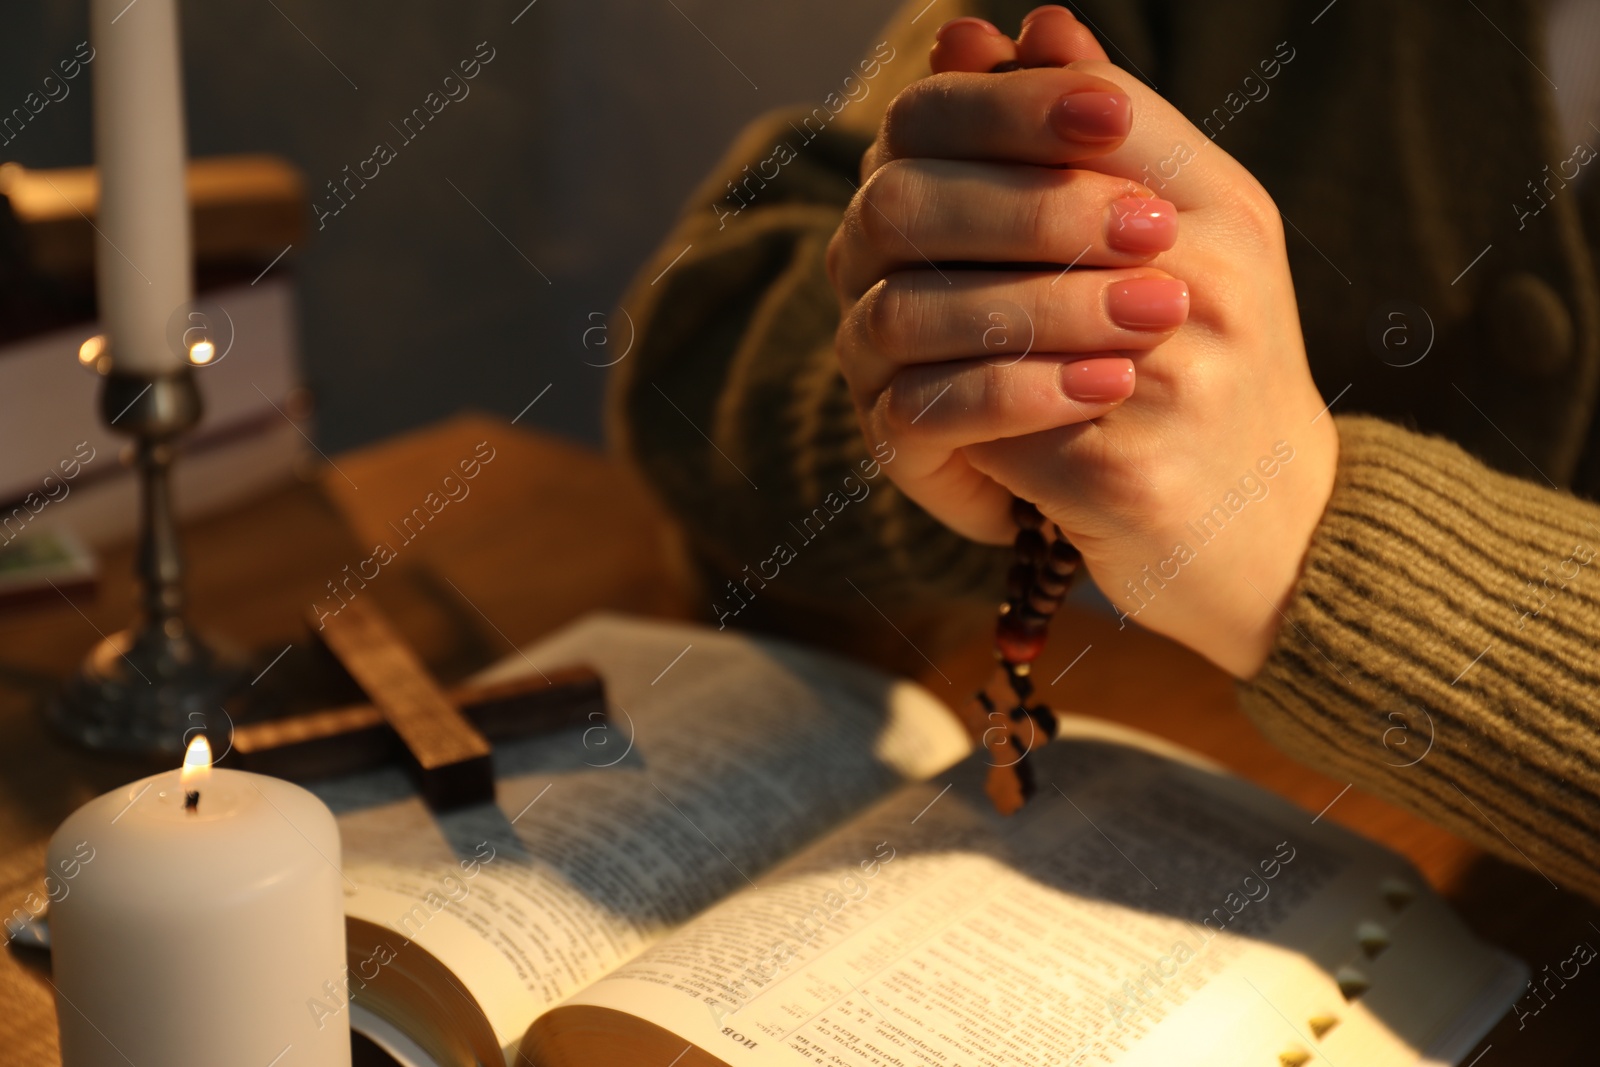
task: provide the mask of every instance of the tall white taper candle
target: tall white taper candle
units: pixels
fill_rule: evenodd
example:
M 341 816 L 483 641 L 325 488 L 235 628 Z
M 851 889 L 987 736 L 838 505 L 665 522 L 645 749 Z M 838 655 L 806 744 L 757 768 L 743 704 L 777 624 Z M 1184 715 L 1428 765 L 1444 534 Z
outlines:
M 193 294 L 190 220 L 185 187 L 185 144 L 176 0 L 90 0 L 90 36 L 97 57 L 92 72 L 95 157 L 100 180 L 96 244 L 96 271 L 100 318 L 109 337 L 114 368 L 121 372 L 155 374 L 177 369 L 184 362 L 165 336 L 172 313 L 190 302 Z

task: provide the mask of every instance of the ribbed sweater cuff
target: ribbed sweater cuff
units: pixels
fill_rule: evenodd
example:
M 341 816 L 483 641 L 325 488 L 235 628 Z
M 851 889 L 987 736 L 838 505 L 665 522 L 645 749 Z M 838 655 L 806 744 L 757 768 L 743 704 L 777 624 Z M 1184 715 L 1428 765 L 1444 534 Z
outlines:
M 1408 807 L 1511 861 L 1533 866 L 1558 885 L 1600 898 L 1600 730 L 1595 697 L 1600 691 L 1600 509 L 1561 492 L 1492 471 L 1446 440 L 1421 436 L 1369 417 L 1340 417 L 1341 452 L 1335 490 L 1313 540 L 1278 639 L 1262 671 L 1239 688 L 1242 707 L 1272 741 L 1303 761 Z

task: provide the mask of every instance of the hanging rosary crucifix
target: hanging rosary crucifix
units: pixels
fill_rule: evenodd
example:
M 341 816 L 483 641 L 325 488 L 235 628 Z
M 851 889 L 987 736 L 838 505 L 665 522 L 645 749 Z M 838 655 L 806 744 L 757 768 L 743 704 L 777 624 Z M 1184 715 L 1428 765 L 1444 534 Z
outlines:
M 1057 725 L 1055 713 L 1042 702 L 1029 703 L 1034 691 L 1030 666 L 1045 647 L 1049 622 L 1063 600 L 1081 561 L 1081 555 L 1054 523 L 1049 537 L 1044 533 L 1045 518 L 1034 504 L 1014 497 L 1011 513 L 1019 529 L 1013 544 L 1015 560 L 1007 576 L 1005 602 L 1000 606 L 995 638 L 995 656 L 1013 698 L 1006 709 L 998 705 L 986 687 L 978 691 L 968 725 L 978 744 L 989 753 L 989 768 L 985 790 L 998 812 L 1008 815 L 1020 809 L 1037 789 L 1030 757 L 1031 750 L 1054 737 Z
M 1059 607 L 1082 561 L 1081 555 L 1053 522 L 1046 537 L 1044 516 L 1033 503 L 1013 497 L 1012 516 L 1019 529 L 1013 544 L 1015 560 L 1007 576 L 1005 602 L 1000 606 L 995 639 L 995 655 L 1012 697 L 1007 708 L 999 708 L 986 687 L 977 692 L 967 718 L 969 731 L 990 756 L 985 791 L 998 812 L 1008 816 L 1021 808 L 1037 789 L 1029 753 L 1038 745 L 1053 739 L 1058 724 L 1055 714 L 1045 703 L 1029 703 L 1034 691 L 1030 667 L 1045 646 L 1049 621 Z M 991 68 L 995 74 L 1021 68 L 1021 63 L 1008 61 Z

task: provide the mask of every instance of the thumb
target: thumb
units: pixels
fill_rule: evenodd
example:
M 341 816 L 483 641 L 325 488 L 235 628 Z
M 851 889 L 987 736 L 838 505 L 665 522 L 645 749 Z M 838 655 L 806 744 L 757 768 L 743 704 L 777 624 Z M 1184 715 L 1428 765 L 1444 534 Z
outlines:
M 930 54 L 930 66 L 933 74 L 955 71 L 978 73 L 1021 67 L 1061 67 L 1080 60 L 1107 60 L 1108 56 L 1089 29 L 1081 23 L 1064 7 L 1049 5 L 1037 8 L 1024 17 L 1018 39 L 1014 42 L 988 21 L 972 16 L 959 17 L 946 22 L 936 33 L 936 42 Z

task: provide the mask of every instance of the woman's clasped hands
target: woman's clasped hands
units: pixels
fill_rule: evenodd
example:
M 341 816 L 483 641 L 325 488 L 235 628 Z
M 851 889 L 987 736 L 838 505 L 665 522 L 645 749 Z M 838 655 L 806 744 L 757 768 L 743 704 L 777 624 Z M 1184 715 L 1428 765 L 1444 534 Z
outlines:
M 1309 543 L 1332 491 L 1338 433 L 1308 370 L 1279 212 L 1256 179 L 1149 87 L 1110 63 L 1090 31 L 1060 7 L 1032 12 L 1015 42 L 979 19 L 957 19 L 942 28 L 931 58 L 933 74 L 899 93 L 862 162 L 862 184 L 828 250 L 828 271 L 843 309 L 837 351 L 868 440 L 891 440 L 898 456 L 886 470 L 904 493 L 955 531 L 981 542 L 1010 542 L 1012 495 L 1033 501 L 1080 550 L 1095 582 L 1123 615 L 1188 645 L 1241 678 L 1254 674 L 1269 652 Z

